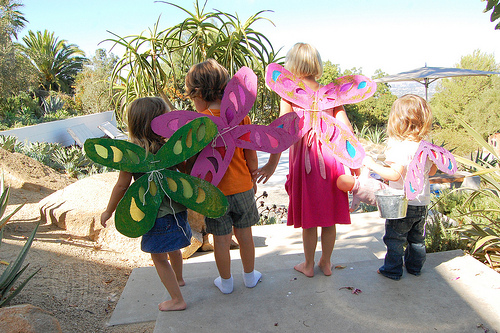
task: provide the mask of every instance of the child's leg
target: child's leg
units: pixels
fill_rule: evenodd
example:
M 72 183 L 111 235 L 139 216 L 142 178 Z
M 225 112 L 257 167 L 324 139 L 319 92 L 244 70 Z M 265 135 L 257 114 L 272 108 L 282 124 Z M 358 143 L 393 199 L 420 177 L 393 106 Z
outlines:
M 230 247 L 232 234 L 230 233 L 226 235 L 214 235 L 214 254 L 216 263 L 220 276 L 214 280 L 215 285 L 224 293 L 231 293 L 233 290 L 233 282 L 231 274 L 230 261 Z
M 168 254 L 172 268 L 176 275 L 177 283 L 178 281 L 179 286 L 184 286 L 185 284 L 182 273 L 183 271 L 183 261 L 182 254 L 181 250 L 176 250 L 178 251 L 168 252 Z
M 251 226 L 246 228 L 234 228 L 234 233 L 237 239 L 240 246 L 240 255 L 242 262 L 244 274 L 244 282 L 247 287 L 251 288 L 255 287 L 261 278 L 262 274 L 258 271 L 254 269 L 255 259 L 255 248 L 252 233 Z
M 408 243 L 405 253 L 404 258 L 406 270 L 411 274 L 419 276 L 420 272 L 426 259 L 425 238 L 425 222 L 427 214 L 427 208 L 422 206 L 423 207 L 418 207 L 419 212 L 418 213 L 421 217 L 419 221 L 415 222 L 409 232 L 407 237 Z
M 314 258 L 316 249 L 318 235 L 317 237 L 317 227 L 312 227 L 314 228 L 303 229 L 302 232 L 303 245 L 305 258 L 305 261 L 295 266 L 294 269 L 302 273 L 308 277 L 314 277 L 314 268 L 315 262 Z
M 322 255 L 319 261 L 318 265 L 326 276 L 330 276 L 332 274 L 332 270 L 331 257 L 335 243 L 336 237 L 336 225 L 329 227 L 323 227 L 322 230 L 321 237 Z
M 157 253 L 159 254 L 152 253 L 151 256 L 158 274 L 163 284 L 167 290 L 172 300 L 165 301 L 159 304 L 159 310 L 164 311 L 184 310 L 187 306 L 187 305 L 182 296 L 176 277 L 175 273 L 171 266 L 169 262 L 167 253 Z
M 412 222 L 411 218 L 409 218 L 410 212 L 413 206 L 408 206 L 407 217 L 402 219 L 387 219 L 385 225 L 385 233 L 383 240 L 387 247 L 387 251 L 383 266 L 379 268 L 378 272 L 386 277 L 396 280 L 400 279 L 403 273 L 403 265 L 404 245 L 407 240 L 408 232 L 411 228 Z

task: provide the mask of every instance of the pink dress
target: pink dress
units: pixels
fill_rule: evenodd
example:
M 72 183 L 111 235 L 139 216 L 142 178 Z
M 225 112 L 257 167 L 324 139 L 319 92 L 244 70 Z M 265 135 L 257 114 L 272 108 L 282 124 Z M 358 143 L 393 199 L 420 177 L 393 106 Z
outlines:
M 321 144 L 316 137 L 316 134 L 309 131 L 289 149 L 289 173 L 285 184 L 285 188 L 289 196 L 289 203 L 287 225 L 292 225 L 296 228 L 327 227 L 337 224 L 350 224 L 349 202 L 347 194 L 336 187 L 337 177 L 344 173 L 344 166 L 331 155 L 322 154 L 323 159 L 319 158 L 318 151 L 322 151 Z M 311 162 L 311 172 L 307 173 L 305 167 L 306 149 Z M 320 173 L 319 166 L 324 161 L 327 179 L 323 179 Z

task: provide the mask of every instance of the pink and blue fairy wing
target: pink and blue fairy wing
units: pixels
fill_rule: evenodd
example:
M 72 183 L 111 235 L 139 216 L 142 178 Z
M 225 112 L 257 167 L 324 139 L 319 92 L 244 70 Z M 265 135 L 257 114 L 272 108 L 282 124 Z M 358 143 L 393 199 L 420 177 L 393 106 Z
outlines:
M 361 75 L 350 75 L 337 78 L 331 83 L 322 87 L 317 91 L 318 101 L 318 109 L 323 110 L 335 107 L 341 105 L 358 103 L 372 96 L 375 92 L 377 87 L 375 82 L 369 78 Z
M 235 139 L 236 146 L 245 149 L 257 150 L 272 153 L 280 153 L 288 148 L 299 139 L 299 119 L 298 115 L 292 112 L 284 115 L 278 118 L 269 125 L 245 125 L 239 126 L 232 131 L 232 134 Z
M 221 102 L 220 115 L 229 127 L 236 126 L 241 122 L 251 109 L 255 101 L 257 92 L 257 77 L 251 69 L 247 67 L 242 67 L 231 79 L 228 83 L 224 91 L 224 94 Z
M 419 193 L 423 190 L 424 186 L 425 172 L 425 166 L 428 155 L 428 151 L 422 148 L 422 141 L 414 157 L 408 166 L 406 176 L 404 183 L 405 194 L 408 199 L 411 200 L 415 199 Z
M 431 143 L 426 141 L 423 141 L 420 143 L 424 145 L 424 149 L 428 152 L 428 156 L 431 161 L 435 163 L 438 169 L 443 172 L 451 175 L 457 172 L 457 166 L 456 161 L 452 153 L 440 146 Z
M 323 113 L 319 120 L 319 126 L 316 130 L 319 134 L 319 138 L 325 147 L 332 152 L 337 160 L 349 168 L 356 169 L 361 167 L 363 159 L 365 156 L 365 152 L 360 142 L 356 138 L 347 126 L 333 117 Z
M 405 193 L 408 199 L 413 200 L 421 192 L 424 186 L 425 172 L 425 164 L 428 157 L 436 165 L 439 170 L 448 174 L 454 174 L 457 170 L 456 160 L 450 152 L 444 148 L 423 140 L 421 141 L 413 159 L 409 164 L 407 174 L 405 181 Z
M 301 80 L 282 66 L 276 63 L 272 63 L 267 66 L 265 77 L 266 83 L 270 89 L 274 91 L 282 98 L 305 109 L 309 109 L 313 108 L 313 102 L 315 99 L 315 92 L 310 88 Z
M 201 151 L 197 157 L 190 174 L 193 176 L 207 181 L 216 187 L 223 177 L 231 161 L 235 151 L 235 144 L 232 138 L 228 138 L 225 138 L 227 145 L 213 146 L 210 144 Z

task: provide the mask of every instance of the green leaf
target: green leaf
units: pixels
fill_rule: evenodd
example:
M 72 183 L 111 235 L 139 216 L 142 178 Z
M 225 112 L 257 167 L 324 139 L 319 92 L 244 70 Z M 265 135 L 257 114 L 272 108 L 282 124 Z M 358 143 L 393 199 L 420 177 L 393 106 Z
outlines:
M 22 265 L 25 258 L 29 250 L 34 238 L 38 228 L 39 224 L 38 223 L 27 240 L 21 251 L 14 262 L 9 265 L 4 271 L 0 277 L 0 290 L 3 290 L 7 286 L 8 286 L 19 270 Z

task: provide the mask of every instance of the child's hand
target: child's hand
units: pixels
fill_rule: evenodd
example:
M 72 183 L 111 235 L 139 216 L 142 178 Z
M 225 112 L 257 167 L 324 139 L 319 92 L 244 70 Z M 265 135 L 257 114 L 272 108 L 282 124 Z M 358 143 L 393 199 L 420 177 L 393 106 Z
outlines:
M 252 176 L 257 183 L 260 183 L 262 180 L 264 185 L 272 175 L 274 172 L 276 167 L 274 166 L 269 165 L 269 163 L 263 166 L 263 167 L 256 170 L 252 173 Z
M 376 163 L 372 157 L 367 155 L 367 156 L 364 157 L 362 164 L 369 169 L 372 170 L 374 164 L 376 164 Z
M 107 211 L 104 211 L 101 215 L 100 221 L 101 219 L 101 225 L 104 227 L 106 227 L 107 222 L 111 217 L 112 213 L 108 213 Z

